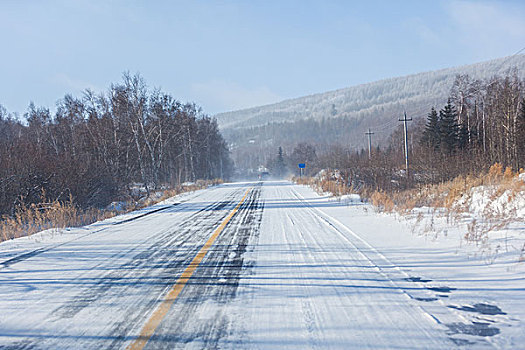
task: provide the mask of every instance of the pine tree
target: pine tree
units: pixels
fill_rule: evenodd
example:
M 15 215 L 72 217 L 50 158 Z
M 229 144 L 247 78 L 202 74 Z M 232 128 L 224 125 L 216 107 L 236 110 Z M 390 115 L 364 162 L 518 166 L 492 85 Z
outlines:
M 441 148 L 445 154 L 451 154 L 455 150 L 458 145 L 458 141 L 459 127 L 457 121 L 457 112 L 456 108 L 452 104 L 450 99 L 449 99 L 446 106 L 440 111 L 439 127 L 440 141 Z
M 286 171 L 286 166 L 284 160 L 283 153 L 281 145 L 278 150 L 278 154 L 277 159 L 275 165 L 275 170 L 276 174 L 275 175 L 280 178 L 284 176 Z
M 440 139 L 440 133 L 439 118 L 436 111 L 432 106 L 431 112 L 429 113 L 421 141 L 420 140 L 421 145 L 426 146 L 435 150 L 439 149 Z
M 460 149 L 466 148 L 469 142 L 469 136 L 468 127 L 464 121 L 459 127 L 458 132 L 457 147 Z

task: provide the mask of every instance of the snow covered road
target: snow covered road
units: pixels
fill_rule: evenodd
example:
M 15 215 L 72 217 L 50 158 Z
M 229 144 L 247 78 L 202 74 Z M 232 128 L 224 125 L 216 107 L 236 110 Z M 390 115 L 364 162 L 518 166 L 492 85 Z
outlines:
M 335 215 L 345 208 L 340 203 L 323 200 L 305 188 L 284 182 L 226 184 L 197 192 L 183 202 L 160 207 L 153 212 L 114 220 L 54 236 L 26 238 L 0 244 L 0 349 L 132 348 L 136 349 L 211 348 L 290 348 L 297 349 L 320 348 L 426 348 L 445 349 L 459 347 L 491 348 L 509 344 L 489 340 L 500 331 L 488 323 L 471 324 L 459 311 L 442 301 L 453 288 L 427 288 L 424 281 L 413 276 L 397 265 Z M 17 255 L 7 252 L 16 246 Z

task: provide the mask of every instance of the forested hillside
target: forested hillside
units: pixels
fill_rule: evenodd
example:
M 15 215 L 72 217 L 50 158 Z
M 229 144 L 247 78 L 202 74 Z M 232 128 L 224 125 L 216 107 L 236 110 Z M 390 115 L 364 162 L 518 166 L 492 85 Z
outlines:
M 302 156 L 308 163 L 307 174 L 312 175 L 323 169 L 330 169 L 335 171 L 333 179 L 345 187 L 357 191 L 394 193 L 407 188 L 420 190 L 429 184 L 443 183 L 458 177 L 463 177 L 465 185 L 481 173 L 487 172 L 491 169 L 499 174 L 505 169 L 509 175 L 522 172 L 525 167 L 525 80 L 515 74 L 481 81 L 472 79 L 468 76 L 458 77 L 446 103 L 429 109 L 423 119 L 409 129 L 408 149 L 409 173 L 406 172 L 404 136 L 404 131 L 401 124 L 391 135 L 385 147 L 371 149 L 371 153 L 355 151 L 333 146 L 324 151 L 310 152 L 310 157 Z M 305 147 L 301 144 L 288 157 L 291 168 L 297 160 L 293 156 Z M 418 194 L 425 200 L 424 191 Z
M 525 54 L 508 57 L 471 65 L 417 74 L 403 77 L 388 79 L 325 93 L 284 101 L 276 104 L 220 114 L 216 116 L 226 139 L 230 144 L 235 162 L 241 168 L 249 169 L 265 163 L 275 154 L 277 147 L 282 146 L 285 152 L 291 152 L 294 146 L 300 142 L 306 142 L 314 144 L 321 149 L 334 144 L 353 149 L 367 148 L 367 140 L 364 134 L 369 128 L 374 132 L 372 139 L 373 145 L 383 145 L 388 141 L 388 137 L 399 124 L 398 120 L 406 110 L 408 117 L 416 120 L 425 118 L 431 107 L 437 107 L 446 103 L 458 75 L 468 75 L 472 81 L 487 79 L 497 76 L 507 75 L 512 69 L 522 78 L 525 73 Z
M 168 94 L 158 90 L 150 91 L 140 76 L 125 73 L 122 82 L 111 85 L 107 93 L 97 94 L 87 90 L 81 98 L 67 95 L 57 103 L 56 113 L 51 113 L 48 108 L 30 105 L 25 116 L 26 122 L 22 122 L 0 107 L 0 214 L 12 214 L 17 206 L 56 200 L 63 201 L 71 196 L 79 207 L 102 207 L 117 199 L 123 200 L 139 187 L 143 191 L 149 192 L 158 188 L 174 186 L 187 181 L 228 177 L 232 171 L 232 164 L 226 144 L 218 130 L 216 121 L 206 115 L 194 104 L 183 104 Z

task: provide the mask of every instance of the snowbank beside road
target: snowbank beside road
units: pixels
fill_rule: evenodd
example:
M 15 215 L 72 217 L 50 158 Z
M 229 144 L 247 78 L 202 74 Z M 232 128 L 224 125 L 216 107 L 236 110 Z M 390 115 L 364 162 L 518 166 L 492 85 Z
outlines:
M 430 290 L 434 296 L 422 299 L 424 304 L 437 302 L 442 303 L 465 319 L 465 323 L 450 327 L 450 333 L 461 333 L 474 343 L 479 338 L 499 348 L 520 348 L 525 342 L 525 266 L 525 222 L 516 221 L 499 230 L 492 230 L 485 241 L 466 241 L 465 236 L 472 224 L 472 216 L 461 214 L 454 220 L 443 211 L 427 208 L 417 208 L 407 215 L 380 213 L 372 205 L 353 201 L 339 203 L 336 197 L 320 197 L 308 186 L 297 186 L 299 193 L 305 198 L 316 198 L 309 201 L 319 207 L 321 211 L 338 220 L 370 245 L 371 260 L 383 255 L 386 260 L 379 261 L 378 265 L 387 266 L 386 271 L 399 270 L 409 275 L 415 287 Z M 498 334 L 489 335 L 496 330 L 486 332 L 488 327 L 497 329 Z M 490 196 L 490 191 L 483 191 L 484 195 Z M 333 205 L 322 205 L 324 201 Z
M 185 192 L 157 203 L 157 204 L 112 217 L 83 227 L 65 228 L 54 228 L 41 231 L 32 235 L 9 240 L 0 243 L 0 268 L 9 264 L 12 259 L 16 260 L 21 257 L 41 252 L 75 240 L 88 235 L 103 231 L 115 225 L 131 221 L 144 216 L 169 208 L 180 203 L 186 202 L 206 190 L 206 188 L 192 192 Z
M 521 190 L 506 189 L 502 191 L 496 186 L 479 186 L 471 189 L 468 194 L 464 196 L 454 204 L 460 207 L 464 207 L 466 212 L 470 212 L 473 216 L 484 217 L 497 217 L 509 219 L 513 221 L 521 220 L 525 218 L 525 191 Z

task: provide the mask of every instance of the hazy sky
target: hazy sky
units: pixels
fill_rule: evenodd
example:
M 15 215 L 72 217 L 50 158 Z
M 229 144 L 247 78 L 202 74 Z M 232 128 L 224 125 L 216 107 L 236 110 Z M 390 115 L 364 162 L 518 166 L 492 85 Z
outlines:
M 12 112 L 24 113 L 30 101 L 54 109 L 55 102 L 67 92 L 78 96 L 85 87 L 103 92 L 112 82 L 120 81 L 122 71 L 140 72 L 151 87 L 160 87 L 182 101 L 196 101 L 209 114 L 280 101 L 284 99 L 351 86 L 385 78 L 477 62 L 513 54 L 525 46 L 525 1 L 298 1 L 156 1 L 62 0 L 48 1 L 0 0 L 0 103 Z

